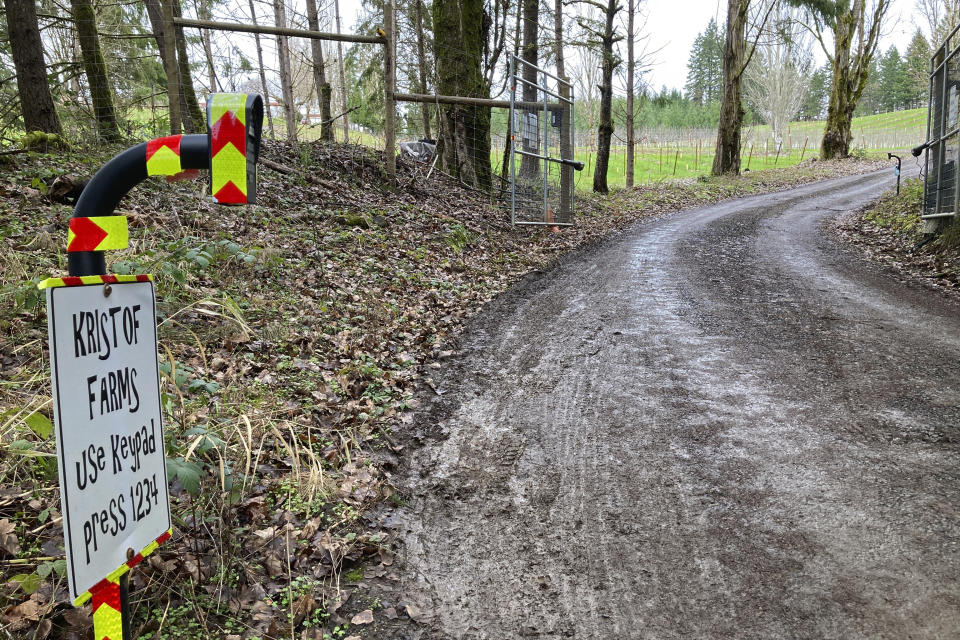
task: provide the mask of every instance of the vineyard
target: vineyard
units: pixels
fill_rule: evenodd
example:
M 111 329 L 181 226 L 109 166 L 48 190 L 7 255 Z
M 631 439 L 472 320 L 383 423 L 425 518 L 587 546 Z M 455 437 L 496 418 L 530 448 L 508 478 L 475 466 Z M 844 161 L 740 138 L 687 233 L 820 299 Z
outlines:
M 652 127 L 638 130 L 635 160 L 635 183 L 646 183 L 676 178 L 686 178 L 709 174 L 712 166 L 716 133 L 714 129 Z M 751 171 L 796 165 L 803 160 L 818 156 L 825 123 L 821 120 L 792 122 L 779 150 L 768 125 L 746 126 L 743 131 L 742 166 Z M 854 118 L 852 151 L 877 154 L 912 148 L 925 140 L 927 108 L 919 108 Z M 575 175 L 577 189 L 588 190 L 592 187 L 597 132 L 582 130 L 577 132 L 576 159 L 584 162 L 585 169 Z M 612 188 L 625 186 L 626 152 L 623 131 L 617 130 L 613 138 L 608 179 Z M 495 174 L 501 174 L 506 136 L 506 110 L 493 109 L 505 113 L 503 118 L 493 118 L 491 161 Z M 351 131 L 352 142 L 378 149 L 383 147 L 383 137 L 373 133 Z M 300 128 L 300 139 L 305 140 L 319 138 L 319 126 Z M 397 140 L 406 140 L 401 133 Z

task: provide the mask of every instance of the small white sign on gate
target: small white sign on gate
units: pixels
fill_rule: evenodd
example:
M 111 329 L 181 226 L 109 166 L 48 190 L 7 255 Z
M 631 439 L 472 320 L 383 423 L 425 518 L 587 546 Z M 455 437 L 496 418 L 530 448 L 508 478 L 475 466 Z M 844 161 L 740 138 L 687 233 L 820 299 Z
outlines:
M 47 290 L 49 339 L 62 507 L 70 591 L 74 600 L 127 561 L 127 548 L 139 552 L 171 527 L 166 474 L 157 361 L 157 344 L 153 282 L 147 281 L 98 285 L 55 287 Z

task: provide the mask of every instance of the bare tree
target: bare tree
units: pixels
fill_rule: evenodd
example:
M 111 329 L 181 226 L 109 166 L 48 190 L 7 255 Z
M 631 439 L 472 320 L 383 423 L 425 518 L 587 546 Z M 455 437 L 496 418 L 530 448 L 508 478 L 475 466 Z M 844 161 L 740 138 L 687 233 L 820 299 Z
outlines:
M 787 2 L 791 5 L 806 7 L 816 19 L 831 18 L 849 0 L 782 0 L 761 4 L 748 0 L 728 0 L 728 6 L 723 61 L 723 86 L 715 156 L 712 171 L 712 175 L 738 174 L 740 170 L 740 152 L 743 116 L 742 97 L 743 76 L 755 52 L 758 41 L 764 34 L 769 17 L 779 2 Z M 751 16 L 751 4 L 755 10 Z
M 201 36 L 203 48 L 207 66 L 209 92 L 223 91 L 217 77 L 213 59 L 212 40 L 211 30 L 203 29 L 201 32 Z M 198 18 L 202 20 L 211 20 L 212 17 L 210 4 L 212 0 L 195 0 L 195 8 Z
M 774 140 L 779 148 L 787 127 L 805 101 L 808 82 L 806 75 L 810 65 L 811 55 L 808 33 L 800 21 L 801 11 L 779 3 L 779 0 L 765 0 L 765 4 L 777 4 L 770 19 L 771 32 L 760 39 L 754 56 L 744 75 L 743 93 L 746 100 L 771 127 Z
M 638 0 L 627 0 L 628 6 L 627 45 L 626 94 L 626 114 L 625 118 L 626 134 L 626 161 L 625 186 L 629 188 L 633 187 L 635 167 L 635 108 L 634 104 L 635 84 L 634 76 L 635 70 L 635 22 Z
M 577 17 L 577 22 L 583 32 L 587 44 L 599 50 L 601 74 L 599 88 L 600 97 L 596 163 L 593 178 L 593 191 L 600 193 L 608 193 L 607 177 L 611 140 L 614 130 L 612 117 L 613 80 L 614 72 L 620 61 L 614 50 L 614 45 L 624 37 L 616 34 L 614 26 L 617 14 L 623 7 L 615 0 L 610 0 L 605 4 L 595 0 L 573 0 L 579 3 L 595 7 L 601 11 L 602 21 L 581 15 Z
M 170 49 L 173 59 L 170 63 L 171 67 L 171 77 L 177 78 L 178 86 L 177 90 L 179 109 L 174 109 L 179 115 L 184 128 L 189 133 L 204 130 L 206 119 L 199 106 L 193 86 L 192 76 L 186 54 L 185 40 L 181 28 L 177 28 L 175 42 Z M 164 18 L 164 5 L 169 9 L 173 17 L 180 17 L 179 2 L 167 0 L 161 4 L 161 0 L 144 0 L 154 37 L 165 69 L 168 67 L 168 50 L 165 43 Z
M 341 107 L 341 114 L 344 137 L 344 143 L 349 143 L 349 127 L 347 97 L 347 92 L 345 84 L 344 58 L 343 56 L 342 43 L 337 41 L 338 63 L 338 70 L 340 87 Z M 339 0 L 334 0 L 335 20 L 336 33 L 341 33 L 341 22 L 339 4 Z
M 522 11 L 522 19 L 523 41 L 521 52 L 521 57 L 527 64 L 520 65 L 521 69 L 522 98 L 524 102 L 536 102 L 538 98 L 538 73 L 536 69 L 539 57 L 539 44 L 538 40 L 539 0 L 520 0 Z M 534 178 L 539 174 L 540 162 L 536 156 L 540 153 L 538 147 L 538 135 L 524 135 L 522 139 L 523 153 L 521 160 L 520 175 L 526 178 Z M 519 124 L 526 132 L 530 128 L 526 119 L 528 114 L 523 114 L 524 120 Z M 540 127 L 535 127 L 538 132 Z
M 277 36 L 278 53 L 280 72 L 280 81 L 283 98 L 284 116 L 288 141 L 296 141 L 297 131 L 296 110 L 293 92 L 293 82 L 290 64 L 290 54 L 287 36 Z M 273 0 L 275 23 L 278 28 L 286 28 L 286 21 L 285 0 Z
M 331 88 L 326 79 L 326 74 L 321 41 L 316 39 L 310 40 L 313 74 L 321 116 L 321 139 L 327 142 L 333 142 L 333 128 L 331 108 Z M 306 0 L 307 17 L 309 30 L 320 31 L 316 0 Z
M 271 138 L 276 138 L 275 134 L 270 96 L 265 71 L 262 46 L 259 33 L 254 32 L 257 55 L 259 76 L 265 104 L 268 126 Z M 251 19 L 254 25 L 257 26 L 257 17 L 255 5 L 253 0 L 249 0 L 249 6 L 251 14 Z
M 915 0 L 915 11 L 925 20 L 928 37 L 932 48 L 936 48 L 960 23 L 960 0 Z
M 425 30 L 423 0 L 413 0 L 414 6 L 414 26 L 416 33 L 418 88 L 420 93 L 427 94 L 427 88 L 428 66 L 424 34 Z M 428 104 L 421 104 L 420 109 L 423 125 L 423 131 L 425 139 L 431 139 L 430 113 Z

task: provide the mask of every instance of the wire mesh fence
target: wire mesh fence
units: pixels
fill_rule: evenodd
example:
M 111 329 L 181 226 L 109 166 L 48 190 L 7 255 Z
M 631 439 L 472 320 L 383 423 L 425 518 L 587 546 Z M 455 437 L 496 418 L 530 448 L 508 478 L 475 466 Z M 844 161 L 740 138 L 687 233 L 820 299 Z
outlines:
M 512 56 L 510 130 L 511 218 L 514 224 L 572 225 L 573 209 L 573 168 L 570 163 L 574 157 L 573 97 L 571 84 L 516 56 Z
M 930 90 L 930 103 L 927 138 L 926 175 L 924 188 L 923 217 L 927 219 L 955 216 L 958 203 L 957 175 L 958 149 L 960 126 L 958 119 L 958 101 L 960 93 L 960 44 L 956 29 L 935 53 L 931 59 Z

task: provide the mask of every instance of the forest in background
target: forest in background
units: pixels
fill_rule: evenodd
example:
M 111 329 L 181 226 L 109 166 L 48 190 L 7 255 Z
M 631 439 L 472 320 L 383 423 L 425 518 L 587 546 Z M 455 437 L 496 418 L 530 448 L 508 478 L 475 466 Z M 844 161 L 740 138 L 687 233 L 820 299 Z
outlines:
M 572 79 L 576 102 L 574 124 L 576 145 L 596 155 L 604 172 L 613 146 L 632 148 L 653 129 L 716 129 L 719 135 L 705 144 L 723 150 L 713 172 L 739 170 L 746 143 L 739 131 L 743 126 L 768 125 L 774 146 L 780 149 L 794 120 L 824 120 L 826 145 L 812 144 L 823 156 L 848 155 L 853 138 L 850 119 L 855 116 L 922 107 L 926 99 L 930 54 L 958 20 L 954 0 L 917 0 L 917 30 L 902 52 L 895 45 L 882 52 L 878 44 L 891 0 L 728 0 L 726 25 L 710 20 L 692 45 L 684 88 L 650 87 L 645 79 L 656 52 L 650 50 L 642 19 L 646 0 L 625 2 L 474 0 L 467 2 L 396 0 L 392 44 L 396 82 L 385 87 L 383 46 L 176 27 L 170 68 L 165 68 L 164 10 L 175 17 L 365 35 L 382 34 L 386 0 L 364 2 L 355 25 L 344 25 L 338 0 L 196 0 L 192 2 L 141 0 L 112 2 L 4 0 L 0 26 L 11 36 L 0 42 L 0 146 L 11 149 L 19 145 L 28 128 L 61 133 L 72 143 L 153 137 L 180 127 L 187 132 L 204 130 L 203 97 L 213 91 L 260 92 L 268 98 L 267 137 L 378 144 L 384 133 L 386 92 L 506 100 L 511 54 Z M 494 109 L 425 102 L 398 102 L 395 128 L 397 139 L 439 139 L 442 168 L 473 185 L 486 180 L 474 164 L 484 165 L 491 146 L 494 171 L 507 141 L 507 118 Z M 170 123 L 168 96 L 172 77 L 179 90 L 178 123 Z M 450 10 L 464 16 L 458 29 L 442 28 Z M 33 126 L 25 124 L 26 111 L 44 114 Z M 816 47 L 828 58 L 825 65 L 814 67 Z M 17 82 L 18 63 L 33 70 L 21 72 L 28 82 Z M 470 150 L 467 160 L 456 155 L 460 146 Z M 29 32 L 36 33 L 39 41 L 27 46 Z M 607 189 L 599 177 L 595 189 Z

